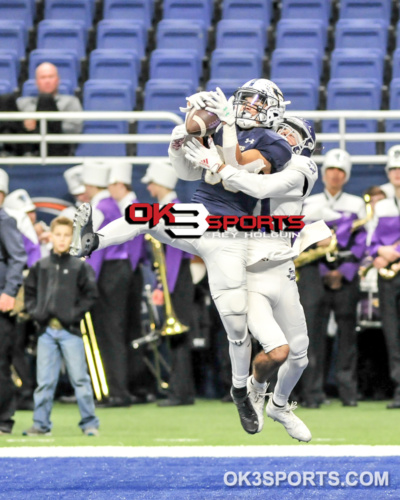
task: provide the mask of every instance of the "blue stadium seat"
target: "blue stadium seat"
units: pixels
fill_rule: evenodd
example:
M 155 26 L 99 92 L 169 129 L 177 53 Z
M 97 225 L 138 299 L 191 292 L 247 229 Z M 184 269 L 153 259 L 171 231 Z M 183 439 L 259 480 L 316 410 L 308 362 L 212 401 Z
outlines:
M 342 80 L 338 79 L 334 79 L 329 81 L 327 89 L 327 110 L 379 110 L 381 106 L 381 85 L 376 82 L 346 79 Z M 377 120 L 369 120 L 361 119 L 359 120 L 348 120 L 346 123 L 346 131 L 354 133 L 377 132 Z M 376 143 L 372 141 L 367 142 L 346 142 L 346 149 L 351 154 L 376 154 Z M 323 132 L 338 133 L 338 120 L 324 120 L 322 126 Z M 324 144 L 324 152 L 335 147 L 339 147 L 338 143 L 329 142 Z
M 317 50 L 323 56 L 327 41 L 327 27 L 325 22 L 316 18 L 311 23 L 307 24 L 301 23 L 297 20 L 287 19 L 282 19 L 277 23 L 276 40 L 276 49 L 310 49 Z
M 396 25 L 396 49 L 399 48 L 400 48 L 400 21 L 398 21 L 398 23 Z
M 80 66 L 78 58 L 76 54 L 68 51 L 58 51 L 52 50 L 38 49 L 30 52 L 29 65 L 29 78 L 34 80 L 36 67 L 43 62 L 49 62 L 53 64 L 57 67 L 59 75 L 61 81 L 69 81 L 73 88 L 77 87 L 80 74 Z
M 264 52 L 267 45 L 267 40 L 265 27 L 262 21 L 256 20 L 243 22 L 238 20 L 221 20 L 217 25 L 216 48 L 219 49 L 234 49 L 250 51 L 250 50 L 254 50 L 262 57 L 264 56 Z
M 291 104 L 287 106 L 288 111 L 301 110 L 316 110 L 318 106 L 319 94 L 319 89 L 316 83 L 308 80 L 294 79 L 277 79 L 273 80 L 283 93 L 285 100 L 291 101 Z
M 132 86 L 129 81 L 109 80 L 87 80 L 84 85 L 83 94 L 83 106 L 85 110 L 94 111 L 132 111 L 136 103 L 132 98 L 133 94 L 132 90 Z
M 12 89 L 16 89 L 18 85 L 18 76 L 19 70 L 18 65 L 18 61 L 15 55 L 11 53 L 0 53 L 0 80 L 7 81 L 9 82 Z
M 140 21 L 118 21 L 103 20 L 98 24 L 97 31 L 97 49 L 106 49 L 134 51 L 138 54 L 139 58 L 143 58 L 145 54 L 147 39 L 147 33 L 145 33 L 144 24 Z
M 215 91 L 217 86 L 221 89 L 227 97 L 232 96 L 237 89 L 242 86 L 246 82 L 242 80 L 226 79 L 212 79 L 207 82 L 206 87 L 206 91 Z
M 142 20 L 147 28 L 151 26 L 153 11 L 153 3 L 149 0 L 104 0 L 104 19 L 125 20 Z
M 390 93 L 389 110 L 400 110 L 400 78 L 394 78 L 390 84 Z M 385 128 L 386 132 L 400 133 L 400 120 L 385 120 Z M 400 141 L 387 141 L 385 144 L 385 148 L 386 152 L 391 147 L 399 143 Z
M 183 114 L 178 110 L 180 106 L 185 106 L 186 102 L 186 97 L 192 95 L 196 90 L 196 86 L 191 82 L 179 80 L 174 80 L 152 79 L 147 81 L 145 89 L 145 95 L 144 110 L 149 111 L 170 111 L 179 114 L 184 118 Z M 138 121 L 138 133 L 143 134 L 169 134 L 174 126 L 171 122 L 161 121 Z M 162 143 L 137 143 L 137 156 L 167 156 L 168 144 Z
M 11 86 L 10 82 L 5 80 L 0 80 L 0 95 L 3 94 L 5 94 L 13 92 L 14 89 Z
M 358 48 L 363 49 L 376 48 L 381 50 L 385 54 L 387 49 L 388 33 L 388 27 L 385 21 L 381 19 L 342 19 L 337 22 L 335 32 L 335 48 L 340 49 L 354 49 Z
M 70 50 L 76 53 L 78 58 L 84 58 L 86 55 L 86 39 L 85 30 L 83 26 L 79 24 L 75 24 L 74 26 L 63 21 L 45 21 L 39 22 L 38 29 L 37 49 L 66 50 Z
M 149 111 L 171 111 L 180 114 L 179 107 L 186 107 L 186 97 L 191 95 L 196 92 L 196 86 L 189 82 L 177 80 L 151 79 L 146 82 L 145 91 L 144 110 Z
M 331 55 L 331 78 L 335 79 L 340 78 L 356 78 L 367 79 L 378 82 L 381 86 L 383 81 L 384 57 L 382 52 L 378 49 L 369 49 L 365 50 L 355 49 L 335 49 Z
M 89 80 L 85 82 L 83 92 L 83 106 L 84 110 L 93 111 L 131 111 L 135 104 L 135 89 L 133 89 L 130 81 L 116 80 Z M 77 147 L 76 155 L 91 156 L 126 156 L 126 143 L 114 143 L 94 144 L 87 143 L 81 144 Z M 124 121 L 91 121 L 85 122 L 83 133 L 88 134 L 101 133 L 103 134 L 128 133 L 129 129 L 128 123 Z
M 258 20 L 262 21 L 266 27 L 270 24 L 272 12 L 272 0 L 224 0 L 222 14 L 222 19 L 232 19 L 241 20 L 245 19 Z
M 272 54 L 270 78 L 274 81 L 277 79 L 302 79 L 314 81 L 317 85 L 319 84 L 322 67 L 322 62 L 320 57 L 316 51 L 312 51 L 281 49 L 276 49 Z
M 108 143 L 85 143 L 78 144 L 75 154 L 77 156 L 126 156 L 127 152 L 125 143 Z M 92 122 L 85 122 L 83 129 L 83 134 L 106 134 L 106 135 L 119 133 L 120 134 L 127 134 L 129 130 L 128 122 L 122 122 L 94 121 Z
M 210 26 L 213 14 L 213 3 L 208 0 L 164 0 L 163 5 L 163 19 L 201 19 L 205 21 L 206 26 Z
M 393 52 L 392 57 L 392 79 L 395 79 L 400 78 L 400 48 L 398 48 Z
M 390 23 L 392 4 L 391 0 L 340 0 L 340 9 L 339 18 L 342 19 L 346 18 L 351 19 L 361 18 L 364 19 L 383 19 L 388 24 Z
M 262 74 L 262 61 L 260 56 L 253 52 L 240 52 L 233 50 L 217 49 L 213 51 L 211 59 L 211 70 L 210 79 L 233 79 L 237 80 L 241 79 L 243 83 L 254 78 L 260 78 Z
M 331 13 L 331 0 L 282 0 L 281 19 L 303 19 L 307 20 L 314 19 L 321 19 L 328 25 Z
M 157 25 L 157 47 L 165 49 L 177 49 L 183 47 L 186 49 L 192 49 L 198 51 L 200 57 L 204 57 L 207 44 L 207 31 L 205 30 L 203 25 L 194 20 L 187 20 L 183 23 L 179 20 L 164 19 Z
M 0 21 L 0 51 L 5 51 L 10 53 L 14 53 L 18 59 L 24 58 L 26 49 L 26 40 L 25 29 L 23 25 L 19 23 L 14 24 L 14 23 L 7 21 Z
M 38 89 L 36 84 L 36 80 L 32 79 L 28 79 L 23 83 L 22 92 L 22 96 L 38 96 Z M 74 89 L 68 81 L 64 81 L 59 83 L 58 93 L 61 94 L 74 95 Z
M 163 122 L 159 121 L 155 122 L 149 121 L 138 121 L 138 134 L 170 134 L 175 126 L 175 125 L 170 122 Z M 137 156 L 168 156 L 168 143 L 137 143 Z
M 197 52 L 193 50 L 187 50 L 157 49 L 152 52 L 150 60 L 150 78 L 154 79 L 158 78 L 163 79 L 180 79 L 192 82 L 196 87 L 198 84 L 201 72 L 201 60 Z
M 45 19 L 54 20 L 73 20 L 78 23 L 82 23 L 87 28 L 92 26 L 94 12 L 93 3 L 85 0 L 46 0 L 45 5 Z
M 130 81 L 132 85 L 132 90 L 134 94 L 138 85 L 138 57 L 132 52 L 124 52 L 98 49 L 93 51 L 90 56 L 89 67 L 89 79 L 116 80 L 121 80 Z
M 4 21 L 5 20 L 19 20 L 25 23 L 26 28 L 31 28 L 33 24 L 34 14 L 33 6 L 31 0 L 0 0 L 0 19 Z

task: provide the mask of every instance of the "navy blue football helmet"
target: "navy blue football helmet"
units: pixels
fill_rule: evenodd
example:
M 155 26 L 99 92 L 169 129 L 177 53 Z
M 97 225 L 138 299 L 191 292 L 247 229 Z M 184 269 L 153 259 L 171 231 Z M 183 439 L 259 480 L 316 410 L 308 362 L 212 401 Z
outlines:
M 304 119 L 296 117 L 285 117 L 282 122 L 276 129 L 277 133 L 286 137 L 291 147 L 294 154 L 302 155 L 310 158 L 315 149 L 316 141 L 314 129 L 310 122 Z

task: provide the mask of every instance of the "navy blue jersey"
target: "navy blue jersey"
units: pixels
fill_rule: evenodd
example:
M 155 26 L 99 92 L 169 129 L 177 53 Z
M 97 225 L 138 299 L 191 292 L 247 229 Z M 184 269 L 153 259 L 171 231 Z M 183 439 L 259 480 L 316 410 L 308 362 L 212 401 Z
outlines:
M 203 171 L 201 183 L 192 198 L 192 203 L 202 203 L 212 215 L 234 215 L 239 217 L 252 214 L 258 200 L 241 192 L 234 192 L 226 189 L 218 174 L 212 176 L 211 172 Z M 242 152 L 253 149 L 258 150 L 272 166 L 271 173 L 279 172 L 290 159 L 292 152 L 288 142 L 281 136 L 269 129 L 263 128 L 255 128 L 247 130 L 236 127 L 239 146 Z M 222 146 L 222 129 L 212 137 L 216 145 Z

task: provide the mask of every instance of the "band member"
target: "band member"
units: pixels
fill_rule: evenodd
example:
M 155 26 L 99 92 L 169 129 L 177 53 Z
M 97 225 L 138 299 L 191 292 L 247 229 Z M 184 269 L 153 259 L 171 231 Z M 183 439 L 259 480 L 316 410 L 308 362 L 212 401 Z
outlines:
M 158 406 L 162 407 L 194 404 L 195 394 L 191 353 L 190 331 L 182 334 L 170 336 L 171 356 L 171 374 L 169 382 L 167 399 L 159 402 Z M 166 244 L 165 251 L 166 269 L 168 286 L 173 306 L 179 320 L 186 325 L 190 326 L 194 299 L 194 287 L 190 270 L 190 261 L 192 256 L 188 253 Z M 174 190 L 178 177 L 169 162 L 157 161 L 149 165 L 145 175 L 141 180 L 146 185 L 150 195 L 154 198 L 163 206 L 171 202 L 180 203 Z M 163 302 L 163 290 L 155 288 L 153 298 L 160 306 Z
M 371 240 L 370 254 L 374 257 L 374 265 L 378 270 L 378 279 L 379 301 L 384 335 L 386 343 L 389 363 L 390 375 L 394 385 L 393 401 L 387 405 L 387 409 L 400 409 L 400 311 L 399 307 L 400 293 L 400 195 L 400 146 L 394 146 L 388 150 L 388 162 L 385 169 L 396 196 L 379 201 L 375 207 L 375 219 L 376 227 Z
M 146 261 L 146 249 L 143 235 L 127 242 L 126 245 L 131 266 L 128 301 L 126 343 L 128 354 L 128 382 L 132 403 L 155 401 L 155 388 L 151 377 L 143 359 L 142 353 L 132 349 L 131 342 L 142 335 L 141 314 L 143 279 L 141 264 Z M 111 163 L 108 189 L 112 198 L 116 201 L 122 216 L 125 214 L 125 210 L 130 204 L 139 202 L 135 193 L 132 189 L 132 164 L 125 162 L 117 161 Z
M 23 279 L 22 275 L 27 259 L 21 235 L 13 218 L 8 215 L 2 207 L 5 197 L 8 192 L 9 179 L 7 173 L 0 168 L 0 434 L 11 434 L 14 423 L 13 417 L 15 410 L 15 399 L 14 386 L 11 376 L 10 368 L 14 339 L 15 318 L 10 317 L 10 312 L 14 308 L 16 295 Z
M 334 311 L 338 329 L 338 352 L 336 362 L 336 377 L 340 398 L 344 406 L 357 406 L 357 380 L 356 376 L 357 358 L 356 323 L 356 308 L 359 297 L 358 267 L 366 249 L 366 230 L 362 227 L 354 232 L 352 228 L 355 220 L 365 218 L 365 204 L 362 198 L 344 192 L 343 187 L 350 177 L 351 171 L 351 160 L 348 152 L 338 149 L 334 149 L 326 153 L 321 171 L 325 188 L 323 193 L 311 196 L 305 201 L 304 208 L 305 220 L 312 221 L 322 219 L 335 231 L 339 250 L 332 258 L 323 258 L 318 264 L 320 278 L 316 280 L 314 263 L 301 269 L 299 284 L 300 297 L 305 311 L 310 341 L 309 354 L 309 364 L 302 377 L 303 399 L 304 405 L 310 408 L 317 408 L 325 400 L 324 387 L 325 356 L 327 329 L 330 313 Z M 318 243 L 327 246 L 329 241 Z
M 127 245 L 120 245 L 107 248 L 94 254 L 87 261 L 95 271 L 99 293 L 99 297 L 93 309 L 93 321 L 98 340 L 99 347 L 104 362 L 106 375 L 110 393 L 110 399 L 103 405 L 109 407 L 130 406 L 131 402 L 128 387 L 128 349 L 125 338 L 127 326 L 128 297 L 131 269 Z M 99 162 L 83 164 L 83 179 L 90 202 L 93 208 L 93 216 L 95 227 L 99 229 L 116 219 L 120 217 L 120 209 L 108 190 L 110 170 L 109 166 Z

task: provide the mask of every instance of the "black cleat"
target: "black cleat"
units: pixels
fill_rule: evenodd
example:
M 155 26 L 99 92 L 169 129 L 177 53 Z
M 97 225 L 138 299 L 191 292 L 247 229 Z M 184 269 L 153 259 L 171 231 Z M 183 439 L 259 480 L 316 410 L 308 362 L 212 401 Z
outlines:
M 73 256 L 80 257 L 90 256 L 91 253 L 98 248 L 99 242 L 99 238 L 97 234 L 93 232 L 92 213 L 92 209 L 90 203 L 83 203 L 77 210 L 74 217 L 73 226 L 73 235 L 69 253 Z
M 257 434 L 259 426 L 258 419 L 256 412 L 252 405 L 247 392 L 247 387 L 241 388 L 239 389 L 232 386 L 231 390 L 231 394 L 233 401 L 237 407 L 242 427 L 247 433 L 252 434 Z

